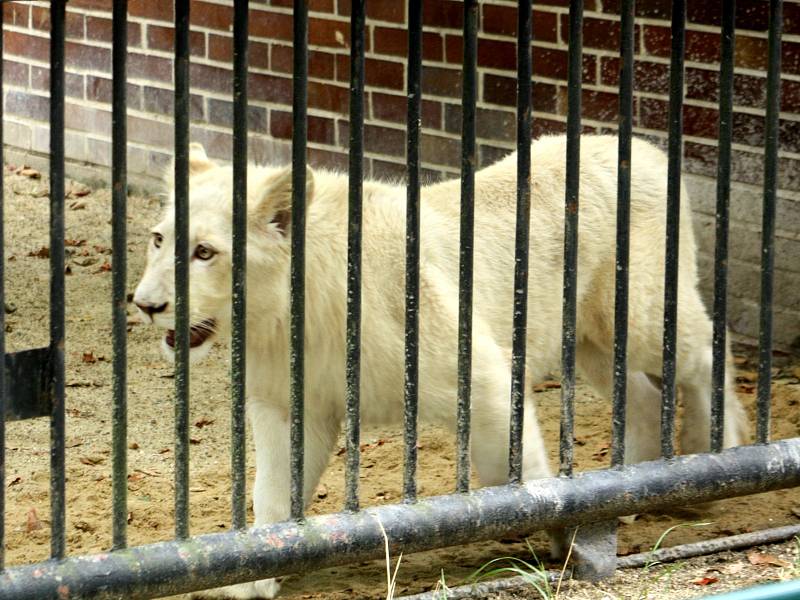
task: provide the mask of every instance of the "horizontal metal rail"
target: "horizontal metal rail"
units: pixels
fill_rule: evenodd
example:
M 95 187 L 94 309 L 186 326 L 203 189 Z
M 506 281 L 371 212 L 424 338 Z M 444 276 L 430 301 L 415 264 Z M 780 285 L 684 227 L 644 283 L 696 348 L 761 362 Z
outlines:
M 382 557 L 384 553 L 384 528 L 393 552 L 412 552 L 496 538 L 515 532 L 558 528 L 577 523 L 590 523 L 621 515 L 763 492 L 800 485 L 800 437 L 768 444 L 729 449 L 718 454 L 690 455 L 612 469 L 582 473 L 570 478 L 554 478 L 476 490 L 469 493 L 435 497 L 412 504 L 389 505 L 348 513 L 310 517 L 304 522 L 283 522 L 249 530 L 203 535 L 187 540 L 157 543 L 114 552 L 11 568 L 0 575 L 0 600 L 30 598 L 44 600 L 71 597 L 107 599 L 150 598 L 218 586 Z

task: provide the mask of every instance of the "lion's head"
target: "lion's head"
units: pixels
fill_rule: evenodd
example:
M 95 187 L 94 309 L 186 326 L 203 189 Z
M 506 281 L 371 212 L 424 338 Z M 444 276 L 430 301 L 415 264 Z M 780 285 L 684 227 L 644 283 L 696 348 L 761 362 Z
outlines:
M 205 356 L 215 340 L 227 338 L 230 331 L 232 300 L 232 204 L 233 192 L 232 167 L 214 164 L 200 144 L 191 144 L 189 160 L 189 306 L 191 359 L 197 360 Z M 289 269 L 292 172 L 290 167 L 255 167 L 248 171 L 247 259 L 248 267 L 257 266 L 259 277 L 248 277 L 248 296 L 256 292 L 261 297 L 260 306 L 270 306 L 277 311 L 285 311 L 288 300 L 288 273 Z M 175 277 L 174 258 L 175 236 L 175 206 L 174 191 L 170 188 L 163 219 L 152 229 L 148 246 L 146 267 L 133 299 L 144 320 L 166 330 L 161 347 L 168 358 L 174 358 L 175 334 Z M 307 170 L 307 199 L 311 198 L 313 186 L 313 172 Z

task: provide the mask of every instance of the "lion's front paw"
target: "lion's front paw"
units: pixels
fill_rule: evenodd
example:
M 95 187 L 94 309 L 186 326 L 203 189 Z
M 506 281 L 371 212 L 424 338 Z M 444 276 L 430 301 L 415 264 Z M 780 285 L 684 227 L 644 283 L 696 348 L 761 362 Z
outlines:
M 266 579 L 258 581 L 212 589 L 193 593 L 191 597 L 195 599 L 210 600 L 269 600 L 275 597 L 278 593 L 280 585 L 275 579 Z

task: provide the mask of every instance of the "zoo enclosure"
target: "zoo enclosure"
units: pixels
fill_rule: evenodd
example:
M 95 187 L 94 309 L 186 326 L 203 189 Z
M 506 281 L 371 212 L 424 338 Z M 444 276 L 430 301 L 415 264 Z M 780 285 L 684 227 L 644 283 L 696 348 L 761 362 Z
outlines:
M 628 513 L 800 485 L 800 440 L 769 441 L 772 304 L 777 165 L 782 1 L 771 0 L 765 149 L 757 445 L 722 451 L 726 266 L 732 137 L 734 7 L 732 2 L 723 3 L 714 324 L 712 455 L 674 457 L 677 235 L 682 151 L 686 2 L 673 2 L 669 124 L 668 219 L 661 460 L 623 468 L 624 439 L 628 215 L 635 39 L 633 2 L 624 2 L 621 10 L 617 318 L 616 323 L 612 469 L 573 475 L 575 293 L 578 211 L 566 210 L 561 475 L 532 485 L 520 482 L 525 331 L 531 123 L 531 2 L 519 2 L 517 61 L 518 188 L 509 485 L 470 491 L 468 461 L 471 354 L 472 228 L 476 144 L 478 2 L 463 2 L 462 210 L 459 320 L 458 493 L 430 499 L 416 499 L 417 309 L 418 300 L 422 3 L 411 1 L 408 8 L 406 444 L 404 503 L 359 511 L 358 460 L 359 460 L 360 207 L 364 149 L 365 2 L 352 2 L 350 71 L 350 224 L 348 233 L 347 498 L 343 513 L 304 519 L 303 498 L 303 280 L 306 154 L 308 116 L 308 4 L 295 1 L 293 24 L 293 164 L 292 255 L 292 521 L 246 530 L 244 476 L 245 198 L 247 142 L 248 3 L 234 2 L 234 301 L 232 470 L 234 474 L 231 532 L 190 537 L 188 527 L 188 144 L 190 127 L 190 1 L 176 0 L 174 57 L 176 237 L 176 541 L 126 549 L 125 220 L 127 181 L 126 157 L 127 1 L 115 0 L 113 18 L 114 550 L 105 554 L 67 558 L 64 532 L 64 222 L 65 121 L 65 0 L 50 2 L 50 103 L 49 104 L 51 177 L 51 342 L 49 347 L 7 355 L 2 375 L 2 427 L 7 419 L 51 416 L 52 562 L 8 568 L 1 574 L 0 598 L 150 597 L 272 576 L 383 555 L 383 526 L 394 548 L 411 551 L 491 538 L 516 530 L 555 528 L 603 521 Z M 578 203 L 583 2 L 569 3 L 567 206 Z M 613 522 L 581 543 L 613 540 Z

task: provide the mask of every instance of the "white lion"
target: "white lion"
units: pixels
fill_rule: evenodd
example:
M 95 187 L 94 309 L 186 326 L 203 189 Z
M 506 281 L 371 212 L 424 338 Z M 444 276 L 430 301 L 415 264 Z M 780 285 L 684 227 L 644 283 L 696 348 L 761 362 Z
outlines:
M 254 493 L 255 525 L 283 520 L 289 517 L 289 300 L 291 169 L 287 167 L 250 167 L 248 174 L 247 402 L 256 449 L 257 472 Z M 483 485 L 505 484 L 508 461 L 510 377 L 516 185 L 515 153 L 476 174 L 471 459 Z M 344 414 L 348 175 L 321 170 L 307 171 L 306 305 L 305 328 L 305 498 L 308 502 L 332 453 Z M 642 140 L 633 140 L 632 158 L 628 364 L 627 462 L 655 459 L 660 455 L 659 415 L 660 391 L 653 383 L 661 373 L 667 159 L 661 151 Z M 401 423 L 403 413 L 405 217 L 405 186 L 366 180 L 363 187 L 363 274 L 361 416 L 363 424 Z M 611 396 L 614 311 L 617 137 L 583 136 L 581 146 L 577 311 L 577 367 L 581 376 L 606 398 Z M 420 419 L 454 427 L 456 406 L 457 360 L 459 181 L 422 187 L 420 293 Z M 560 366 L 561 350 L 565 176 L 565 137 L 542 137 L 532 145 L 531 246 L 527 344 L 527 379 L 534 382 Z M 190 159 L 190 298 L 192 358 L 202 356 L 214 341 L 229 336 L 231 308 L 232 169 L 211 163 L 201 146 L 192 144 Z M 677 379 L 685 406 L 680 444 L 684 453 L 702 452 L 709 448 L 711 362 L 711 324 L 698 291 L 695 247 L 688 196 L 684 189 L 681 209 L 677 354 Z M 146 269 L 133 301 L 154 324 L 167 330 L 163 345 L 169 355 L 174 341 L 174 217 L 171 197 L 163 220 L 153 229 Z M 532 401 L 525 401 L 523 477 L 531 480 L 551 475 Z M 744 414 L 729 381 L 726 386 L 725 447 L 744 441 Z M 207 597 L 272 598 L 279 587 L 273 579 L 206 592 Z

